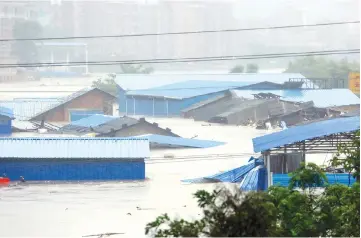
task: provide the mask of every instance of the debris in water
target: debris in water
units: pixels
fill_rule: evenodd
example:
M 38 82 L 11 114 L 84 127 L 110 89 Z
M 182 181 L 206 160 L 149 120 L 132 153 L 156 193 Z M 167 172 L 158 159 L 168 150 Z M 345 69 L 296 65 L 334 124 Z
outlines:
M 91 235 L 81 236 L 84 237 L 96 237 L 100 238 L 107 237 L 114 235 L 121 235 L 126 233 L 103 233 L 101 234 L 97 234 Z

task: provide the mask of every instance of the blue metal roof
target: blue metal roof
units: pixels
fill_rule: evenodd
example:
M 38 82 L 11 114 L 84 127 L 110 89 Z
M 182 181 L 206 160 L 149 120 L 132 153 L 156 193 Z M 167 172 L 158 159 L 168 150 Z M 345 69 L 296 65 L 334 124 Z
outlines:
M 218 92 L 229 90 L 229 89 L 241 87 L 249 85 L 248 82 L 221 81 L 185 81 L 187 82 L 182 82 L 163 86 L 150 89 L 143 90 L 139 90 L 131 91 L 127 92 L 127 95 L 138 96 L 142 96 L 163 97 L 167 98 L 180 99 L 194 97 L 199 95 L 203 95 Z
M 153 74 L 143 75 L 118 75 L 116 81 L 121 88 L 126 89 L 136 89 L 138 90 L 128 91 L 127 95 L 132 95 L 162 97 L 178 99 L 187 98 L 212 93 L 218 92 L 234 88 L 243 87 L 263 82 L 270 82 L 276 84 L 282 84 L 292 78 L 305 78 L 300 74 L 290 74 L 286 73 L 284 74 L 202 74 L 162 75 Z
M 98 126 L 105 123 L 115 119 L 118 117 L 112 116 L 99 114 L 95 114 L 90 116 L 89 116 L 73 122 L 68 125 L 70 125 L 84 127 L 93 127 Z
M 192 179 L 188 179 L 182 180 L 182 182 L 191 183 L 216 182 L 227 182 L 236 183 L 242 181 L 242 180 L 247 174 L 249 172 L 254 168 L 263 162 L 263 160 L 255 159 L 250 161 L 246 164 L 240 167 L 213 175 Z
M 255 152 L 260 152 L 264 151 L 281 146 L 305 140 L 328 135 L 339 133 L 355 131 L 360 129 L 360 117 L 347 117 L 343 118 L 332 119 L 313 123 L 305 125 L 292 127 L 278 132 L 259 137 L 253 138 L 253 146 Z
M 166 136 L 153 134 L 147 134 L 149 135 L 144 135 L 132 137 L 130 138 L 141 138 L 148 139 L 150 143 L 151 143 L 173 147 L 185 147 L 202 148 L 206 148 L 213 147 L 225 144 L 224 142 L 206 140 L 192 139 L 185 138 L 179 137 Z
M 11 101 L 0 101 L 0 107 L 5 107 L 10 108 L 13 110 L 15 118 L 19 120 L 27 120 L 29 119 L 38 113 L 42 112 L 45 109 L 57 104 L 62 100 L 58 99 L 45 99 L 37 98 L 39 99 L 32 98 L 34 99 L 15 99 Z
M 275 94 L 281 96 L 282 101 L 283 100 L 295 102 L 302 102 L 313 101 L 316 107 L 328 107 L 345 105 L 356 104 L 360 104 L 360 99 L 353 93 L 348 89 L 291 89 L 289 90 L 232 90 L 237 96 L 247 98 L 253 98 L 253 94 L 264 93 L 270 93 Z
M 143 138 L 82 138 L 76 137 L 70 138 L 54 137 L 56 138 L 44 137 L 42 138 L 0 138 L 0 158 L 8 159 L 10 158 L 33 159 L 43 158 L 48 159 L 60 158 L 64 159 L 85 158 L 102 158 L 106 159 L 113 158 L 147 158 L 150 156 L 149 141 Z
M 0 115 L 3 116 L 7 117 L 11 119 L 15 118 L 14 117 L 14 114 L 12 109 L 11 108 L 3 107 L 0 106 Z
M 266 190 L 267 184 L 266 186 L 265 180 L 266 182 L 266 175 L 267 173 L 265 168 L 263 164 L 261 164 L 254 168 L 246 174 L 242 181 L 240 185 L 240 189 L 243 191 L 253 191 Z

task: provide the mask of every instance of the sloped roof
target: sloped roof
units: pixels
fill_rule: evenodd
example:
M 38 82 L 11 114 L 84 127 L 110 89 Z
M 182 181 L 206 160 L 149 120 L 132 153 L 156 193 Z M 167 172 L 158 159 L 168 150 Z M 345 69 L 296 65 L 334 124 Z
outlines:
M 349 132 L 355 131 L 360 129 L 360 117 L 345 117 L 317 122 L 305 125 L 292 127 L 281 131 L 259 137 L 253 138 L 253 146 L 255 152 L 260 152 L 293 143 L 333 134 Z
M 0 107 L 5 107 L 10 108 L 12 109 L 14 113 L 14 117 L 19 120 L 27 120 L 37 114 L 42 112 L 46 109 L 52 106 L 60 103 L 62 101 L 59 99 L 45 99 L 40 98 L 36 99 L 15 99 L 11 101 L 0 101 Z
M 281 96 L 281 99 L 284 100 L 294 102 L 302 102 L 313 101 L 316 107 L 328 107 L 346 105 L 356 104 L 360 104 L 360 99 L 348 89 L 291 89 L 289 90 L 231 90 L 235 93 L 240 97 L 249 98 L 253 98 L 253 94 L 264 93 L 270 93 L 275 94 Z
M 133 118 L 125 117 L 127 116 L 121 117 L 111 116 L 100 114 L 95 114 L 70 123 L 70 124 L 66 125 L 59 129 L 60 132 L 86 133 L 91 131 L 91 127 L 94 131 L 101 133 L 109 132 L 111 128 L 114 129 L 118 129 L 124 124 L 133 124 L 138 123 L 138 120 Z
M 242 81 L 247 82 L 252 84 L 266 81 L 274 83 L 282 84 L 285 82 L 289 81 L 290 78 L 305 78 L 302 74 L 296 73 L 249 73 L 233 74 L 205 73 L 201 74 L 199 73 L 195 74 L 185 73 L 178 73 L 176 74 L 118 74 L 115 80 L 118 85 L 122 88 L 126 90 L 132 90 L 147 89 L 181 82 L 190 81 Z
M 72 94 L 67 97 L 63 98 L 59 103 L 52 105 L 51 105 L 43 111 L 33 116 L 30 120 L 34 119 L 48 112 L 57 108 L 70 102 L 75 99 L 80 97 L 92 91 L 97 90 L 115 99 L 116 97 L 113 95 L 98 88 L 90 87 L 92 88 L 85 88 L 76 92 Z
M 142 88 L 130 87 L 132 89 L 137 88 L 137 90 L 132 90 L 127 92 L 127 95 L 140 96 L 160 97 L 178 99 L 188 98 L 211 93 L 219 92 L 234 88 L 246 87 L 252 85 L 258 84 L 258 87 L 262 88 L 262 81 L 270 87 L 274 87 L 288 81 L 292 78 L 306 78 L 300 74 L 293 74 L 285 73 L 283 74 L 200 74 L 192 75 L 188 74 L 176 75 L 119 75 L 116 80 L 119 86 L 125 89 L 130 88 L 126 86 L 128 81 L 137 82 L 138 85 L 142 85 Z M 143 85 L 151 85 L 147 87 Z

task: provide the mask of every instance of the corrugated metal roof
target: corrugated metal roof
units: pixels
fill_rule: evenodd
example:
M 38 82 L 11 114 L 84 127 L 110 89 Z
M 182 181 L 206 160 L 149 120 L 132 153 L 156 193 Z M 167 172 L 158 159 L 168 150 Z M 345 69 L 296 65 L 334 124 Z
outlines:
M 45 138 L 0 138 L 0 158 L 30 158 L 36 159 L 40 158 L 49 159 L 61 158 L 63 159 L 82 158 L 86 159 L 93 158 L 147 158 L 150 156 L 149 141 L 144 138 L 58 138 L 43 137 Z
M 242 181 L 242 180 L 247 173 L 257 166 L 260 162 L 260 160 L 256 159 L 258 160 L 253 160 L 246 164 L 240 167 L 213 175 L 209 176 L 201 177 L 202 178 L 188 179 L 182 180 L 182 182 L 190 183 L 194 183 L 215 182 L 227 182 L 236 183 Z
M 328 135 L 339 133 L 355 131 L 360 129 L 360 117 L 348 117 L 344 118 L 339 118 L 323 121 L 313 123 L 305 125 L 292 127 L 282 131 L 274 133 L 259 137 L 253 138 L 253 146 L 255 152 L 260 152 L 268 150 L 277 147 L 286 145 L 305 140 Z
M 47 112 L 56 108 L 73 100 L 93 90 L 97 90 L 101 91 L 110 96 L 116 98 L 115 96 L 108 93 L 100 89 L 92 87 L 87 87 L 72 94 L 67 97 L 64 98 L 59 102 L 57 104 L 51 105 L 47 108 L 33 116 L 32 117 L 31 119 L 35 118 Z
M 106 115 L 100 114 L 95 114 L 90 116 L 70 123 L 70 125 L 86 127 L 94 127 L 110 121 L 118 117 Z
M 201 74 L 121 74 L 117 75 L 115 80 L 120 87 L 127 90 L 132 90 L 147 89 L 181 82 L 190 81 L 231 81 L 246 82 L 247 85 L 261 82 L 265 81 L 282 84 L 287 81 L 291 78 L 305 78 L 304 76 L 298 73 L 261 73 L 253 74 L 249 73 L 239 74 L 206 74 Z M 187 87 L 194 87 L 194 85 L 187 85 Z
M 265 182 L 266 173 L 267 173 L 265 168 L 264 165 L 258 165 L 258 166 L 254 168 L 249 172 L 246 175 L 242 181 L 240 185 L 240 189 L 243 191 L 253 191 L 266 190 L 266 186 L 267 186 Z
M 240 97 L 249 98 L 253 98 L 253 94 L 264 93 L 272 93 L 281 96 L 283 100 L 295 102 L 304 102 L 313 101 L 316 107 L 326 107 L 346 105 L 355 104 L 360 104 L 360 99 L 353 93 L 348 89 L 311 89 L 307 90 L 294 89 L 290 90 L 231 90 Z
M 14 113 L 14 117 L 18 119 L 19 120 L 27 120 L 29 119 L 38 113 L 39 113 L 53 105 L 59 104 L 60 100 L 61 99 L 35 99 L 35 98 L 30 100 L 26 99 L 15 99 L 12 101 L 0 101 L 0 106 L 2 106 L 7 107 L 12 109 Z
M 120 129 L 125 123 L 128 127 L 129 126 L 133 125 L 139 122 L 137 119 L 131 118 L 126 116 L 122 117 L 111 116 L 99 114 L 96 114 L 73 122 L 59 129 L 59 131 L 66 132 L 72 132 L 83 133 L 90 132 L 90 127 L 92 127 L 94 132 L 99 133 L 107 133 L 111 131 L 111 129 L 116 130 Z
M 183 147 L 202 148 L 206 148 L 213 147 L 225 144 L 224 142 L 215 141 L 207 140 L 191 139 L 179 137 L 166 136 L 153 134 L 146 134 L 148 135 L 135 136 L 129 138 L 141 138 L 148 139 L 150 143 L 172 147 Z
M 13 119 L 11 118 L 14 118 L 14 114 L 12 109 L 7 107 L 0 106 L 0 115 L 3 116 Z
M 263 99 L 248 100 L 234 99 L 233 102 L 232 107 L 227 108 L 227 110 L 218 115 L 215 116 L 218 117 L 226 117 L 234 113 L 239 112 L 245 109 L 257 106 L 258 105 L 268 102 L 272 102 L 272 100 L 266 100 L 268 99 L 261 100 Z

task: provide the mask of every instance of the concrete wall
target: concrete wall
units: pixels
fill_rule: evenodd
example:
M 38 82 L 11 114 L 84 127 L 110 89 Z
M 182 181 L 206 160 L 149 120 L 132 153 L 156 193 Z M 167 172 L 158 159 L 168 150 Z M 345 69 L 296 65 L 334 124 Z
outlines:
M 68 103 L 53 110 L 48 112 L 44 117 L 45 121 L 54 122 L 70 122 L 70 114 L 71 110 L 99 110 L 104 112 L 104 114 L 113 115 L 113 106 L 111 102 L 112 98 L 108 95 L 98 90 L 94 90 L 79 97 L 73 100 Z
M 29 159 L 25 160 L 13 159 L 12 160 L 0 161 L 0 174 L 5 173 L 13 181 L 19 180 L 19 176 L 23 176 L 25 180 L 32 181 L 61 180 L 69 180 L 73 181 L 82 180 L 141 180 L 145 179 L 145 164 L 143 159 L 133 160 L 128 160 L 124 159 L 120 160 L 83 160 L 43 160 Z

